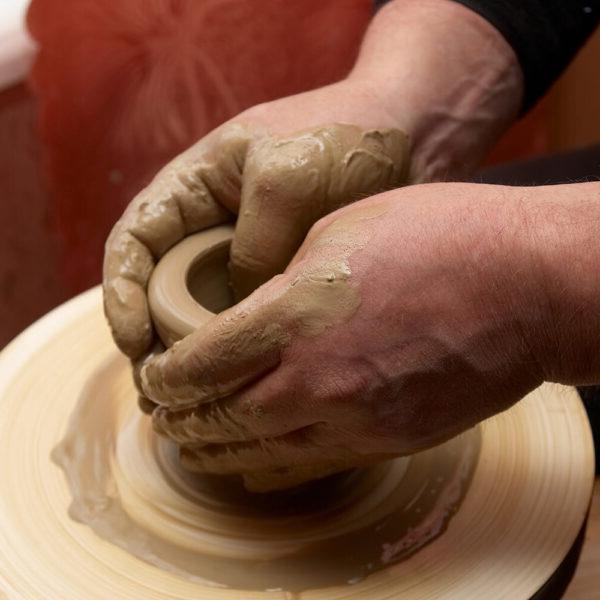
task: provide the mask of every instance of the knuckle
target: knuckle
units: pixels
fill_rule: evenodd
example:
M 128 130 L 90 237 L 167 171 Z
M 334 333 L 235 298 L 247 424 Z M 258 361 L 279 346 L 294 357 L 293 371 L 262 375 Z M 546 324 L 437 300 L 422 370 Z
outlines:
M 249 157 L 248 166 L 248 177 L 245 183 L 255 191 L 257 196 L 281 196 L 282 192 L 293 192 L 298 195 L 306 196 L 313 193 L 319 189 L 324 171 L 319 160 L 321 151 L 318 144 L 307 137 L 297 138 L 270 138 L 259 143 Z

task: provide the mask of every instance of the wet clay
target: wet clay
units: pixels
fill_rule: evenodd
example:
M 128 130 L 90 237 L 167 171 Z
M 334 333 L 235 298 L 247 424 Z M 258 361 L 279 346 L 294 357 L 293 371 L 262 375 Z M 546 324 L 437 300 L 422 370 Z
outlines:
M 148 300 L 153 323 L 163 343 L 168 347 L 204 325 L 217 313 L 221 312 L 233 304 L 227 268 L 230 245 L 234 230 L 233 226 L 225 225 L 206 230 L 186 238 L 167 253 L 155 268 L 148 289 Z
M 146 289 L 155 264 L 169 249 L 190 234 L 231 221 L 233 216 L 230 210 L 239 198 L 243 165 L 252 134 L 247 128 L 236 125 L 228 125 L 213 132 L 173 160 L 161 170 L 150 184 L 136 196 L 112 230 L 106 243 L 103 267 L 103 296 L 104 308 L 114 339 L 121 351 L 131 358 L 138 358 L 152 346 L 153 330 L 148 308 Z
M 292 333 L 309 336 L 317 335 L 330 326 L 344 321 L 352 315 L 360 303 L 357 291 L 350 285 L 351 272 L 347 261 L 351 254 L 366 243 L 363 235 L 359 240 L 352 234 L 355 217 L 351 217 L 352 224 L 341 218 L 327 228 L 323 237 L 315 241 L 314 246 L 326 246 L 319 254 L 319 260 L 312 260 L 309 267 L 294 276 L 258 311 L 235 306 L 231 311 L 234 320 L 240 311 L 245 311 L 243 322 L 234 328 L 224 330 L 215 336 L 228 351 L 254 355 L 265 366 L 269 356 L 278 355 Z M 221 226 L 190 236 L 170 250 L 158 264 L 150 281 L 148 295 L 152 318 L 163 342 L 168 346 L 197 330 L 202 336 L 209 321 L 233 301 L 228 283 L 227 268 L 228 249 L 233 230 L 230 226 Z M 375 461 L 378 457 L 365 457 L 358 454 L 341 458 L 325 457 L 319 463 L 263 472 L 247 472 L 241 463 L 239 469 L 249 490 L 262 492 L 293 487 L 307 481 Z M 181 444 L 183 463 L 191 470 L 206 471 L 193 446 L 204 440 L 199 423 L 195 434 L 193 419 L 171 419 L 166 411 L 161 409 L 154 412 L 155 429 Z M 216 400 L 216 392 L 222 394 L 228 385 L 237 384 L 236 380 L 220 381 L 218 390 L 209 389 L 213 378 L 207 375 L 176 389 L 170 388 L 164 397 L 153 394 L 153 399 L 164 402 L 170 411 L 181 411 L 191 406 Z M 366 220 L 380 216 L 382 208 L 375 206 L 364 210 L 360 218 Z M 156 378 L 146 371 L 142 373 L 146 385 L 156 384 Z M 209 352 L 207 362 L 211 367 L 216 354 Z M 184 441 L 179 432 L 182 424 L 185 430 Z M 181 343 L 197 344 L 193 338 Z M 222 319 L 227 325 L 232 319 Z
M 243 589 L 284 589 L 297 598 L 303 590 L 358 582 L 371 573 L 406 558 L 443 533 L 466 492 L 479 458 L 480 429 L 473 429 L 443 445 L 418 454 L 349 473 L 338 475 L 291 491 L 265 495 L 249 494 L 236 479 L 193 474 L 180 467 L 175 444 L 153 433 L 149 417 L 142 414 L 121 395 L 107 394 L 107 382 L 113 382 L 109 388 L 129 390 L 127 366 L 120 360 L 113 358 L 91 375 L 87 386 L 81 393 L 64 438 L 52 455 L 65 473 L 72 495 L 71 516 L 92 528 L 100 536 L 145 561 L 194 582 Z

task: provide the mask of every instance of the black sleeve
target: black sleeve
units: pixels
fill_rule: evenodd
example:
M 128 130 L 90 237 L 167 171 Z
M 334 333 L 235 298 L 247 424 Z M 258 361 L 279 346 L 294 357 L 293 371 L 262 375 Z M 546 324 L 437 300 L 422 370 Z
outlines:
M 523 110 L 530 108 L 548 89 L 559 76 L 596 27 L 600 21 L 600 0 L 454 0 L 478 13 L 498 29 L 515 51 L 524 73 L 525 94 Z M 597 70 L 600 78 L 600 63 Z

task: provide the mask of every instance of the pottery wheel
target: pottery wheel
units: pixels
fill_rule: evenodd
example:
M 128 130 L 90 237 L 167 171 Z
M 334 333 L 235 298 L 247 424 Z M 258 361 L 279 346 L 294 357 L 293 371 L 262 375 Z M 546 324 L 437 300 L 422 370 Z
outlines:
M 172 451 L 151 432 L 148 419 L 137 412 L 127 364 L 114 347 L 102 315 L 100 290 L 96 288 L 59 307 L 24 332 L 0 354 L 0 598 L 54 599 L 159 598 L 231 600 L 445 598 L 530 598 L 547 582 L 571 548 L 585 520 L 593 484 L 593 446 L 586 417 L 575 389 L 550 385 L 541 386 L 513 408 L 440 447 L 332 483 L 344 492 L 315 508 L 305 496 L 294 513 L 259 503 L 242 516 L 238 509 L 248 500 L 243 495 L 221 504 L 210 504 L 213 497 L 178 469 Z M 83 437 L 84 427 L 72 429 L 74 417 L 94 424 L 97 432 L 112 414 L 104 435 Z M 77 472 L 63 469 L 83 456 L 95 467 Z M 122 528 L 107 526 L 106 514 L 125 515 Z M 361 555 L 373 551 L 379 564 L 361 565 Z M 294 582 L 287 587 L 281 573 Z

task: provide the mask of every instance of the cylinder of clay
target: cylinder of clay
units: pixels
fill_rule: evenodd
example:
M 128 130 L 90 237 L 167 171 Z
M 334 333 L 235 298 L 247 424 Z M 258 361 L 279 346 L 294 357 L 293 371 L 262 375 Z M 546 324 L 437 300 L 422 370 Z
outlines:
M 229 286 L 228 261 L 229 249 L 234 229 L 231 224 L 211 228 L 189 236 L 169 250 L 158 263 L 149 282 L 148 291 L 149 310 L 157 332 L 165 346 L 169 347 L 201 326 L 216 314 L 233 305 L 232 293 Z

